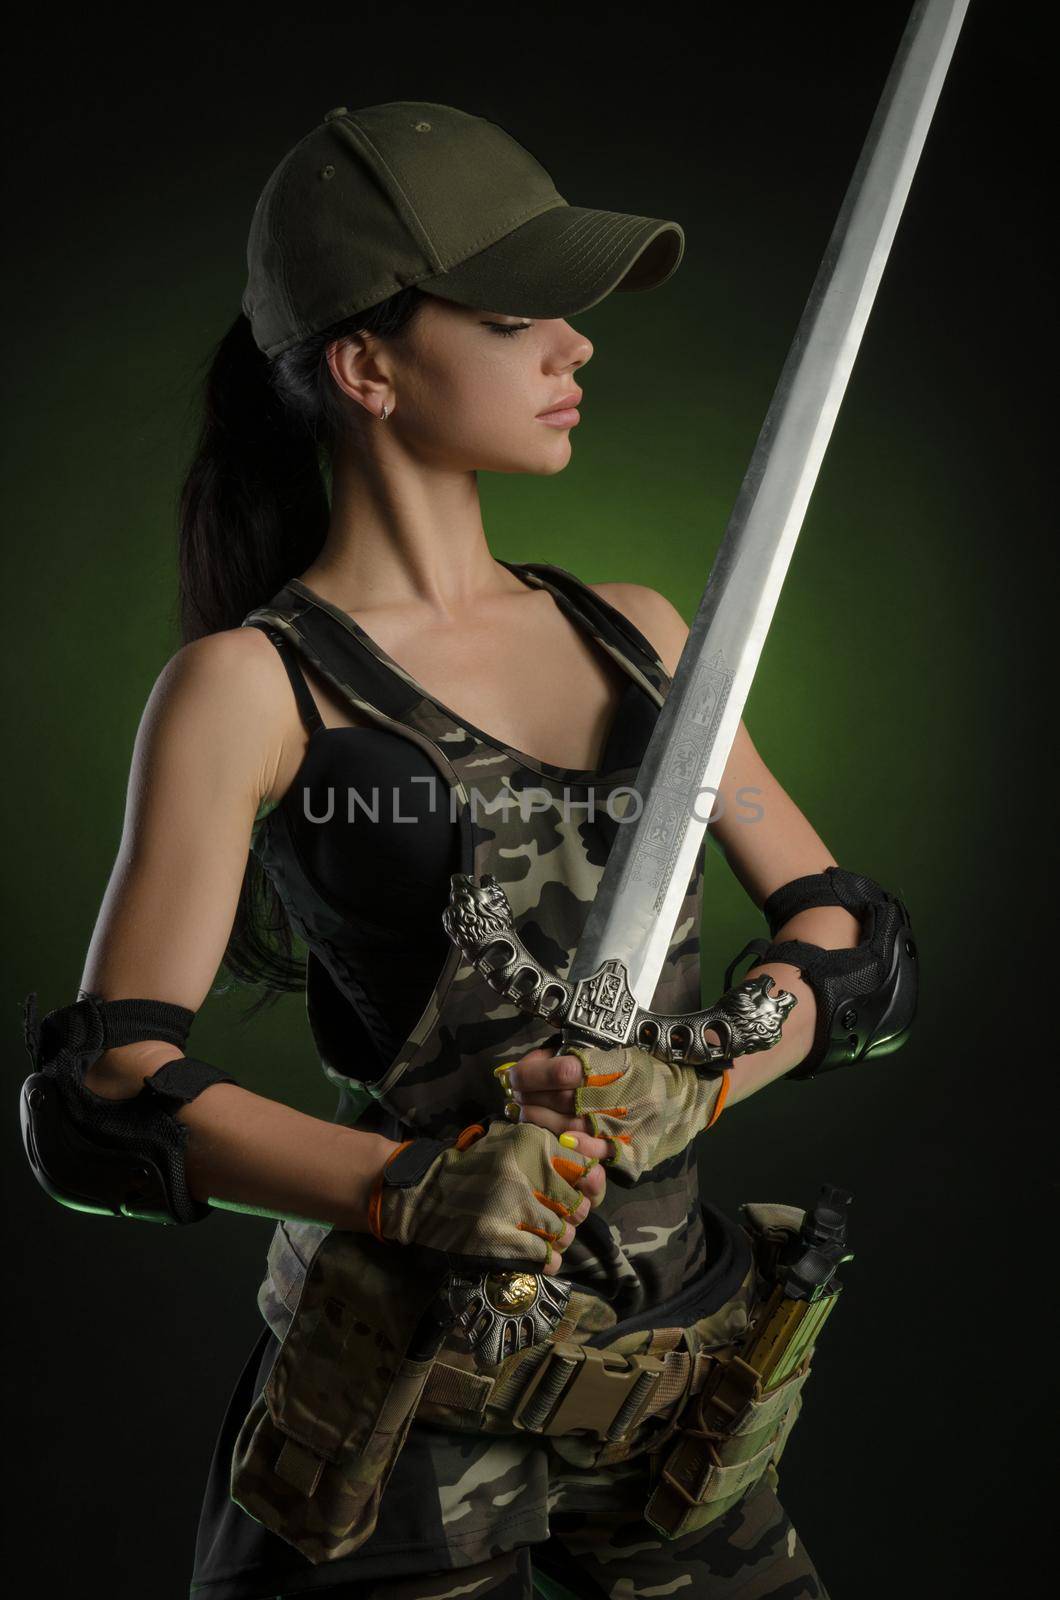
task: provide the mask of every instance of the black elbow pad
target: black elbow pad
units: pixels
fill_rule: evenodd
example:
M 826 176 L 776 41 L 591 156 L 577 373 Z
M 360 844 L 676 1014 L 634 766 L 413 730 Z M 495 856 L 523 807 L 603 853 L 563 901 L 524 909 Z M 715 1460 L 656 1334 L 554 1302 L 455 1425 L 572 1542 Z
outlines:
M 35 992 L 24 1003 L 24 1037 L 35 1070 L 23 1083 L 20 1106 L 23 1141 L 30 1167 L 43 1189 L 60 1203 L 74 1210 L 172 1224 L 186 1224 L 202 1220 L 212 1209 L 189 1194 L 184 1168 L 184 1150 L 189 1131 L 174 1114 L 213 1082 L 237 1080 L 208 1063 L 186 1057 L 167 1063 L 147 1078 L 137 1096 L 116 1100 L 98 1096 L 84 1085 L 84 1074 L 106 1049 L 146 1039 L 158 1039 L 183 1047 L 195 1013 L 171 1003 L 139 999 L 104 1001 L 91 993 L 38 1019 Z
M 809 875 L 782 886 L 762 906 L 772 935 L 798 911 L 822 905 L 841 905 L 861 921 L 862 939 L 853 949 L 828 950 L 804 941 L 790 940 L 777 944 L 761 939 L 751 940 L 727 968 L 726 988 L 738 964 L 751 949 L 757 953 L 755 965 L 776 961 L 795 965 L 815 996 L 817 1013 L 814 1042 L 807 1057 L 786 1076 L 802 1080 L 858 1060 L 891 1054 L 907 1040 L 915 1016 L 918 991 L 918 953 L 906 905 L 870 878 L 832 866 L 820 874 Z

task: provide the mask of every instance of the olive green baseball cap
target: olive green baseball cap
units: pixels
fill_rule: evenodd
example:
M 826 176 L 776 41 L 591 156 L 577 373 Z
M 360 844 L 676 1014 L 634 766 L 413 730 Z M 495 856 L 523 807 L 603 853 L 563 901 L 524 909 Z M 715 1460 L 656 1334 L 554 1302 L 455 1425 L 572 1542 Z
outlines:
M 548 172 L 512 137 L 494 122 L 439 103 L 397 100 L 352 111 L 337 106 L 287 153 L 267 181 L 253 213 L 247 248 L 248 280 L 241 304 L 259 348 L 271 358 L 307 337 L 412 285 L 444 299 L 505 314 L 543 319 L 565 317 L 588 309 L 613 292 L 652 289 L 673 275 L 684 253 L 684 231 L 675 221 L 574 206 L 558 193 Z

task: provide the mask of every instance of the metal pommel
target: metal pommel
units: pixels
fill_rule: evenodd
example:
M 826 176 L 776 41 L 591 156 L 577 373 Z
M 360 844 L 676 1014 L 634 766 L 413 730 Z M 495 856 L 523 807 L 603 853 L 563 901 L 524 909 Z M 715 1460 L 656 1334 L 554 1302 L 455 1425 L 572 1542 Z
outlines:
M 448 1284 L 448 1304 L 456 1325 L 462 1330 L 479 1363 L 495 1366 L 513 1352 L 543 1342 L 550 1335 L 565 1313 L 573 1286 L 553 1276 L 539 1276 L 528 1272 L 483 1272 L 473 1277 L 454 1271 Z
M 784 989 L 770 995 L 774 980 L 767 974 L 744 980 L 706 1010 L 669 1016 L 639 1006 L 631 992 L 626 967 L 619 959 L 605 960 L 593 974 L 572 984 L 560 978 L 535 959 L 515 930 L 510 904 L 498 880 L 490 873 L 478 878 L 459 873 L 452 876 L 449 906 L 443 914 L 444 930 L 491 986 L 517 1007 L 574 1033 L 584 1042 L 605 1048 L 636 1045 L 667 1064 L 687 1064 L 708 1075 L 718 1075 L 737 1055 L 767 1049 L 780 1040 L 783 1023 L 797 999 Z M 718 1046 L 706 1038 L 706 1029 L 715 1029 L 721 1042 Z

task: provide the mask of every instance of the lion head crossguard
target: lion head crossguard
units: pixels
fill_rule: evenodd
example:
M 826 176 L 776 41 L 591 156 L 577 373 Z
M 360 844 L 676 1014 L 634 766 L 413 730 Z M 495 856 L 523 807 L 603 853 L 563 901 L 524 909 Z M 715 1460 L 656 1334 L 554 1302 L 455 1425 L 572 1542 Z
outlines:
M 459 872 L 451 877 L 450 902 L 442 917 L 446 933 L 495 990 L 520 1009 L 542 1017 L 588 1044 L 605 1048 L 626 1045 L 639 1046 L 666 1063 L 690 1065 L 712 1077 L 720 1074 L 736 1055 L 770 1048 L 780 1038 L 785 1018 L 797 1001 L 785 989 L 770 995 L 774 980 L 767 974 L 744 980 L 709 1008 L 688 1014 L 664 1015 L 638 1005 L 631 991 L 626 967 L 620 959 L 606 959 L 588 976 L 571 984 L 537 962 L 516 931 L 510 904 L 498 880 L 489 873 L 477 878 Z M 711 1027 L 722 1041 L 717 1046 L 705 1037 Z

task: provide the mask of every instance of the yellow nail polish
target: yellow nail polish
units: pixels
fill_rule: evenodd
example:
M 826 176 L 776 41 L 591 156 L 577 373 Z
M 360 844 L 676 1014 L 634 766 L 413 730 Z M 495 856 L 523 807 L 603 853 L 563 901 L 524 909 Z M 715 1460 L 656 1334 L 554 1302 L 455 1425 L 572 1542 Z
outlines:
M 502 1064 L 492 1069 L 494 1074 L 497 1075 L 507 1071 L 518 1063 L 511 1061 Z
M 568 1149 L 577 1149 L 578 1145 L 577 1136 L 568 1132 L 564 1132 L 559 1137 L 559 1142 Z

